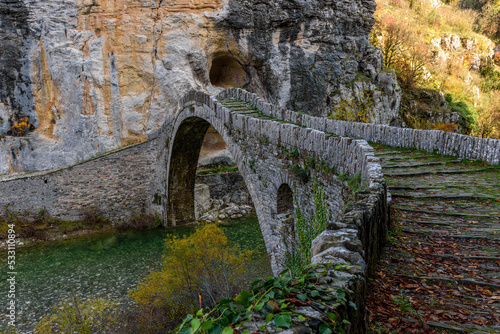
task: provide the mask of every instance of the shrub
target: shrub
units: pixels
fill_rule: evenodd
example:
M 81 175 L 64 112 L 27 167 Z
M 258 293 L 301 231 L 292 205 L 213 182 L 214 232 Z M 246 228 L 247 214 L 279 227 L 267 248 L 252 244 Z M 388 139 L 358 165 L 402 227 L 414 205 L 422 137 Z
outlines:
M 496 4 L 489 2 L 484 6 L 482 8 L 481 13 L 481 17 L 479 21 L 482 31 L 498 40 L 500 39 L 500 4 L 497 0 Z
M 496 66 L 488 65 L 490 66 L 483 66 L 480 71 L 480 73 L 484 79 L 481 84 L 481 89 L 485 92 L 491 91 L 494 90 L 500 90 L 500 71 L 496 69 Z
M 341 98 L 339 106 L 333 108 L 333 110 L 329 116 L 330 119 L 347 121 L 368 123 L 370 120 L 370 115 L 373 111 L 374 107 L 373 91 L 366 91 L 360 96 L 356 96 L 351 99 L 347 99 Z
M 309 157 L 307 161 L 307 165 L 311 167 L 313 169 L 315 169 L 317 165 L 317 163 L 315 159 L 316 158 L 310 157 Z
M 163 270 L 150 273 L 144 280 L 130 295 L 143 311 L 144 317 L 143 321 L 147 321 L 150 314 L 161 314 L 165 317 L 164 322 L 170 321 L 174 324 L 182 319 L 188 312 L 194 311 L 200 307 L 212 307 L 221 299 L 233 297 L 243 286 L 245 265 L 251 258 L 251 251 L 242 251 L 229 243 L 221 228 L 212 223 L 204 225 L 196 230 L 194 234 L 184 238 L 173 237 L 166 240 L 166 246 L 167 252 L 163 260 Z M 163 323 L 154 326 L 164 325 L 166 329 L 169 324 Z
M 453 123 L 445 123 L 441 124 L 438 124 L 433 126 L 433 130 L 439 130 L 447 132 L 454 132 L 458 129 L 458 125 Z
M 270 276 L 265 280 L 259 280 L 252 283 L 251 290 L 244 290 L 234 298 L 222 301 L 212 309 L 201 309 L 195 314 L 191 314 L 186 317 L 176 332 L 177 334 L 232 333 L 251 333 L 249 326 L 258 326 L 257 332 L 268 333 L 271 327 L 273 332 L 294 333 L 311 332 L 311 330 L 303 331 L 290 328 L 292 323 L 303 322 L 312 316 L 302 310 L 314 309 L 319 316 L 314 316 L 316 325 L 313 331 L 317 333 L 327 334 L 332 333 L 345 333 L 344 327 L 351 324 L 348 320 L 341 317 L 337 310 L 349 308 L 357 309 L 356 304 L 350 301 L 350 291 L 340 289 L 326 292 L 324 284 L 320 283 L 322 278 L 327 276 L 333 270 L 343 270 L 342 266 L 334 266 L 326 263 L 320 273 L 317 266 L 311 265 L 294 275 L 287 270 L 283 272 L 277 277 Z M 321 299 L 325 295 L 329 296 L 328 302 Z M 298 305 L 309 305 L 305 308 L 299 308 Z
M 32 214 L 27 211 L 21 213 L 5 210 L 4 214 L 0 214 L 0 236 L 6 236 L 7 226 L 10 224 L 16 224 L 16 234 L 21 239 L 32 238 L 40 240 L 45 240 L 47 236 L 46 229 L 48 225 L 52 223 L 52 219 L 45 215 L 39 215 Z
M 59 231 L 65 234 L 72 231 L 79 230 L 83 226 L 81 222 L 79 221 L 60 221 L 59 227 Z
M 161 219 L 158 214 L 148 214 L 142 213 L 144 214 L 140 214 L 134 215 L 125 223 L 118 225 L 118 230 L 125 230 L 130 229 L 141 230 L 155 228 L 159 227 L 162 223 Z
M 106 218 L 101 216 L 97 211 L 92 209 L 89 209 L 83 212 L 84 219 L 84 222 L 91 225 L 94 229 L 102 228 L 105 225 L 109 224 L 109 220 Z
M 478 116 L 476 110 L 463 101 L 454 101 L 451 95 L 447 94 L 445 97 L 450 109 L 455 112 L 457 112 L 460 116 L 459 124 L 462 128 L 465 134 L 469 134 L 476 129 L 476 124 Z
M 363 182 L 361 178 L 361 174 L 359 171 L 357 174 L 347 180 L 348 185 L 352 190 L 353 194 L 357 193 L 359 191 L 363 188 Z
M 298 176 L 303 183 L 307 183 L 309 181 L 310 175 L 310 171 L 306 168 L 302 167 L 298 165 L 295 165 L 291 167 L 291 171 Z
M 73 300 L 64 302 L 58 305 L 54 308 L 54 312 L 50 315 L 44 316 L 35 327 L 35 332 L 41 334 L 64 333 L 76 333 L 80 334 L 103 333 L 109 332 L 114 327 L 117 317 L 116 312 L 117 308 L 115 304 L 103 298 L 94 298 L 87 301 L 83 301 L 77 297 L 73 297 Z
M 8 133 L 12 134 L 14 136 L 22 136 L 26 135 L 29 131 L 33 129 L 32 125 L 28 123 L 28 118 L 26 117 L 21 117 L 20 119 L 16 120 L 9 130 L 8 129 Z
M 500 91 L 494 91 L 484 98 L 488 98 L 487 104 L 482 110 L 477 124 L 478 128 L 475 132 L 475 134 L 483 138 L 487 137 L 492 138 L 500 138 Z
M 294 149 L 289 152 L 289 157 L 298 157 L 299 155 L 299 153 L 297 149 Z

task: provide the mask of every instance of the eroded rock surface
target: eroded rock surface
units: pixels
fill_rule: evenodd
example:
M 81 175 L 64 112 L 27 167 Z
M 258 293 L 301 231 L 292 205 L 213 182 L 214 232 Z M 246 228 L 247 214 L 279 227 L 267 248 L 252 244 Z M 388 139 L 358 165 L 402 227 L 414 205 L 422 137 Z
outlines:
M 0 0 L 0 118 L 0 134 L 5 134 L 20 117 L 26 117 L 36 130 L 26 140 L 7 136 L 0 141 L 0 174 L 45 169 L 68 165 L 127 144 L 144 141 L 155 132 L 175 108 L 179 99 L 187 92 L 194 89 L 216 94 L 221 87 L 243 86 L 273 103 L 309 114 L 327 116 L 339 102 L 332 97 L 337 90 L 347 91 L 346 96 L 357 96 L 361 92 L 371 94 L 374 104 L 371 120 L 388 124 L 397 114 L 399 88 L 381 70 L 381 53 L 369 44 L 368 36 L 374 21 L 375 1 L 290 1 L 274 0 L 266 2 L 234 0 L 167 0 L 44 0 Z

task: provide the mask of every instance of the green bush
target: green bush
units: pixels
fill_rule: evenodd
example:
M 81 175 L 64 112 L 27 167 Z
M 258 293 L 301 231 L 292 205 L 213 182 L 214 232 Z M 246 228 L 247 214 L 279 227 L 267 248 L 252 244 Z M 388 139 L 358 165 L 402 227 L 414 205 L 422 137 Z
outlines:
M 289 152 L 289 157 L 298 157 L 299 155 L 299 153 L 297 149 L 294 149 Z
M 481 88 L 484 92 L 488 92 L 494 90 L 500 90 L 500 71 L 496 70 L 496 66 L 490 66 L 492 65 L 488 66 L 483 66 L 480 71 L 480 73 L 484 79 L 481 84 Z
M 452 95 L 446 93 L 445 98 L 449 107 L 452 111 L 457 112 L 460 116 L 459 124 L 462 128 L 462 129 L 465 134 L 469 134 L 476 129 L 477 117 L 478 119 L 477 111 L 466 103 L 462 101 L 454 101 Z
M 252 332 L 244 326 L 251 324 L 258 324 L 259 332 L 266 333 L 270 332 L 266 328 L 271 322 L 274 329 L 279 332 L 289 330 L 293 323 L 304 322 L 309 315 L 297 311 L 296 305 L 301 303 L 320 311 L 320 317 L 316 318 L 318 322 L 318 328 L 316 332 L 325 334 L 330 333 L 345 333 L 343 326 L 351 324 L 348 320 L 342 318 L 336 310 L 350 308 L 357 309 L 356 304 L 349 300 L 349 292 L 340 289 L 325 291 L 324 285 L 319 284 L 320 278 L 325 276 L 332 270 L 342 270 L 341 266 L 326 265 L 322 273 L 316 273 L 317 267 L 311 265 L 294 275 L 287 270 L 283 272 L 277 277 L 272 276 L 266 279 L 253 282 L 250 290 L 244 290 L 233 299 L 227 299 L 220 302 L 212 309 L 201 309 L 195 314 L 191 314 L 187 316 L 177 330 L 177 334 L 191 334 L 214 333 L 230 334 L 235 333 L 248 334 Z M 326 301 L 321 298 L 324 294 L 331 296 L 332 301 Z
M 303 183 L 307 183 L 309 181 L 310 175 L 310 171 L 306 168 L 302 167 L 298 165 L 295 165 L 291 167 L 291 171 L 297 175 L 301 180 Z

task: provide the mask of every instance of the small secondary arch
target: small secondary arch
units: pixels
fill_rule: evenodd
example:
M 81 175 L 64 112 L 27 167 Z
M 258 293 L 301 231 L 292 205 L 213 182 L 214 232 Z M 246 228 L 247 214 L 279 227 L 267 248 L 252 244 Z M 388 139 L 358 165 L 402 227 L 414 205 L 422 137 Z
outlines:
M 293 192 L 289 185 L 285 183 L 279 187 L 277 194 L 277 213 L 280 214 L 292 214 L 294 210 L 293 197 Z

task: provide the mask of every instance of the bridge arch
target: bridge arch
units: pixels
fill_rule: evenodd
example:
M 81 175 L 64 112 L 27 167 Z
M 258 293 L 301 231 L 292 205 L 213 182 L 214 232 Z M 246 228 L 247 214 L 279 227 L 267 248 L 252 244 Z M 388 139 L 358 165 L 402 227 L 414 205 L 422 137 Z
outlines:
M 220 134 L 233 158 L 249 192 L 256 209 L 260 221 L 262 215 L 257 204 L 259 200 L 248 177 L 248 168 L 246 159 L 242 158 L 243 154 L 238 144 L 234 142 L 229 129 L 223 124 L 224 120 L 219 118 L 214 110 L 205 105 L 200 104 L 184 106 L 176 115 L 175 124 L 170 131 L 170 135 L 166 141 L 167 154 L 166 167 L 166 193 L 164 206 L 166 214 L 164 220 L 166 225 L 174 226 L 196 221 L 194 190 L 197 166 L 201 149 L 205 135 L 211 126 Z
M 205 135 L 210 125 L 206 120 L 198 117 L 189 117 L 181 123 L 176 132 L 172 146 L 168 178 L 169 182 L 167 199 L 168 203 L 167 214 L 167 220 L 169 224 L 175 225 L 178 223 L 187 223 L 195 221 L 194 198 L 194 194 L 195 178 L 199 155 Z
M 294 211 L 294 205 L 293 192 L 289 185 L 287 183 L 283 183 L 278 189 L 277 194 L 277 213 L 280 214 L 292 214 Z

